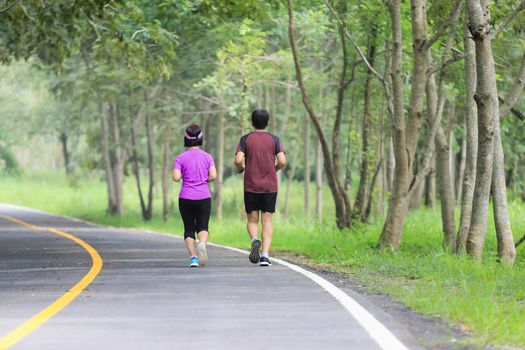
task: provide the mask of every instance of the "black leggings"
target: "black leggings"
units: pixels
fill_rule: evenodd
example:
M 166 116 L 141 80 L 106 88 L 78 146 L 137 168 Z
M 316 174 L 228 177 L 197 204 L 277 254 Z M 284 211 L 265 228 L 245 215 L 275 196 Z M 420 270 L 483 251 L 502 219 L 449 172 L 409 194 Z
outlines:
M 202 231 L 208 231 L 208 227 L 211 211 L 211 198 L 199 200 L 192 200 L 179 198 L 179 209 L 184 225 L 184 239 L 189 238 L 195 239 L 195 234 Z

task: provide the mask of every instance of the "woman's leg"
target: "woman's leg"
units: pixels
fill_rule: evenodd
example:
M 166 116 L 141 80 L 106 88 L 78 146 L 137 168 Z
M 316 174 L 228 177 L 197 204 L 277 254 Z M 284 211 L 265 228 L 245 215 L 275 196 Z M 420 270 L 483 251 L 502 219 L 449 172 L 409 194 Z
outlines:
M 211 198 L 207 198 L 209 199 L 204 199 L 197 202 L 197 208 L 195 228 L 198 233 L 200 243 L 206 244 L 208 240 L 209 233 L 208 229 L 209 225 L 209 221 L 211 214 Z
M 184 241 L 190 255 L 190 257 L 197 255 L 195 244 L 195 222 L 194 211 L 192 207 L 192 201 L 180 198 L 179 201 L 179 210 L 183 221 L 184 227 Z
M 206 250 L 206 246 L 208 239 L 209 233 L 208 229 L 211 212 L 211 198 L 194 202 L 196 205 L 196 222 L 195 226 L 199 236 L 199 243 L 197 247 L 197 251 L 199 258 L 200 262 L 204 265 L 208 262 L 208 258 Z

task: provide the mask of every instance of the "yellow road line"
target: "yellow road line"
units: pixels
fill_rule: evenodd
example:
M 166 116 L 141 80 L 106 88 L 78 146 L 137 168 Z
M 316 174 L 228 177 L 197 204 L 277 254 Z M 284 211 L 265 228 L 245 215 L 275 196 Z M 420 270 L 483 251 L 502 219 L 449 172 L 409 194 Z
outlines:
M 72 301 L 94 280 L 101 270 L 103 263 L 102 259 L 98 252 L 90 245 L 81 239 L 67 233 L 54 228 L 42 228 L 12 217 L 0 215 L 0 218 L 13 222 L 36 231 L 48 231 L 73 241 L 79 245 L 87 251 L 91 257 L 92 261 L 92 265 L 89 271 L 81 280 L 52 303 L 19 326 L 0 338 L 0 349 L 6 349 L 14 345 L 35 330 L 52 317 L 68 305 Z

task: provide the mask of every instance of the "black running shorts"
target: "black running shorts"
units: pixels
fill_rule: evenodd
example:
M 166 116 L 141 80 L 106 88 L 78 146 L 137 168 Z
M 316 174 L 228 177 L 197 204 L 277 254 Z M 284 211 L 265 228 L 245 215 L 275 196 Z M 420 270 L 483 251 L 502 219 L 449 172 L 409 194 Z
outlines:
M 244 192 L 244 200 L 246 213 L 250 213 L 253 211 L 259 211 L 273 213 L 275 212 L 276 202 L 277 196 L 277 192 L 271 193 L 262 193 Z

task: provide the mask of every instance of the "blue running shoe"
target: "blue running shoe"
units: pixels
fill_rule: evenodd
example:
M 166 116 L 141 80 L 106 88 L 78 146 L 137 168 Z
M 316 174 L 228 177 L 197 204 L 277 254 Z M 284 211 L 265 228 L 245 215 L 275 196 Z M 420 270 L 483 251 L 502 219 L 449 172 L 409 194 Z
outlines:
M 199 267 L 199 259 L 195 257 L 192 257 L 190 260 L 190 262 L 188 266 L 191 267 Z

